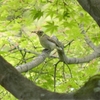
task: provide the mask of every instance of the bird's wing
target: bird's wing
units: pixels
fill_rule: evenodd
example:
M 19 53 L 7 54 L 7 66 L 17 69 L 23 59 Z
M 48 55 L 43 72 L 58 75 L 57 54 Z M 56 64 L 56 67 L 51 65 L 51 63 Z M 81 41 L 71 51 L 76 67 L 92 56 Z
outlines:
M 50 37 L 47 38 L 47 39 L 52 42 L 56 44 L 56 46 L 60 47 L 59 46 L 59 43 L 58 45 L 57 40 L 55 40 Z

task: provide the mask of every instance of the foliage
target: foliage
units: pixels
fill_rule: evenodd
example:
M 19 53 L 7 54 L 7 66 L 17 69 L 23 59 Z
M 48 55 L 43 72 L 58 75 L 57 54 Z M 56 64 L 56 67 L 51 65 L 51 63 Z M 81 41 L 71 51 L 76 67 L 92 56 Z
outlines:
M 65 45 L 69 42 L 73 40 L 74 40 L 72 43 L 65 48 L 66 55 L 70 57 L 82 57 L 92 52 L 91 50 L 85 42 L 84 39 L 82 32 L 82 29 L 86 30 L 89 28 L 87 32 L 88 35 L 92 41 L 96 44 L 100 44 L 99 40 L 100 36 L 99 33 L 99 29 L 96 24 L 93 20 L 81 7 L 77 2 L 76 0 L 24 0 L 1 0 L 0 3 L 0 25 L 1 23 L 0 32 L 0 54 L 4 56 L 8 61 L 9 62 L 15 66 L 17 66 L 30 61 L 39 54 L 41 53 L 42 49 L 43 49 L 39 43 L 37 36 L 32 33 L 31 32 L 31 31 L 40 29 L 46 32 L 46 34 L 51 35 L 56 35 L 61 42 Z M 65 65 L 62 63 L 57 64 L 58 59 L 48 58 L 46 61 L 37 67 L 27 72 L 23 73 L 23 74 L 38 85 L 49 90 L 54 91 L 54 90 L 58 92 L 68 92 L 73 91 L 79 88 L 88 78 L 89 77 L 97 73 L 99 73 L 99 59 L 94 60 L 89 63 L 85 64 L 81 64 Z M 2 100 L 13 100 L 9 97 L 9 93 L 7 98 L 2 98 Z M 56 50 L 55 52 L 54 50 L 52 55 L 57 56 Z M 2 88 L 0 86 L 0 92 L 2 92 Z M 71 73 L 69 69 L 69 67 L 71 69 Z M 56 68 L 56 74 L 54 73 Z

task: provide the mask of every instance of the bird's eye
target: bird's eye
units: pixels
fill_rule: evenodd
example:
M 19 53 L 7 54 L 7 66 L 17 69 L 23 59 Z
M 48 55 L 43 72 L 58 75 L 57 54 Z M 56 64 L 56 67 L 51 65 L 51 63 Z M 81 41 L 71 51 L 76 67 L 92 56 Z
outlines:
M 39 33 L 43 33 L 41 30 Z

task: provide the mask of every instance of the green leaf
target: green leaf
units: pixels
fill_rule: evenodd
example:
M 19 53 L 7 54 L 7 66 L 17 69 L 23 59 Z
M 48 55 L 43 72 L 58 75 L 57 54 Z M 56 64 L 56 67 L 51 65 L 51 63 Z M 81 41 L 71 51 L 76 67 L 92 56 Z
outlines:
M 52 33 L 55 31 L 57 31 L 58 27 L 58 25 L 55 25 L 54 21 L 50 22 L 49 20 L 47 23 L 47 25 L 43 26 L 47 28 L 46 29 L 47 33 L 48 31 Z
M 35 9 L 34 9 L 32 10 L 31 11 L 31 15 L 34 20 L 36 19 L 40 19 L 43 15 L 43 11 Z

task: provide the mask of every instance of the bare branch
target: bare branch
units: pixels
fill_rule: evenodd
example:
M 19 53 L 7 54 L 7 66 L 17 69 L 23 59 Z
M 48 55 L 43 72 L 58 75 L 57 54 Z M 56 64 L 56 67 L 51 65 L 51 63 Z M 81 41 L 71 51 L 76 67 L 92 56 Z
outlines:
M 15 68 L 20 72 L 22 72 L 27 71 L 39 65 L 40 64 L 49 56 L 50 52 L 51 51 L 45 50 L 41 53 L 43 54 L 41 54 L 37 57 L 31 62 L 18 66 Z

